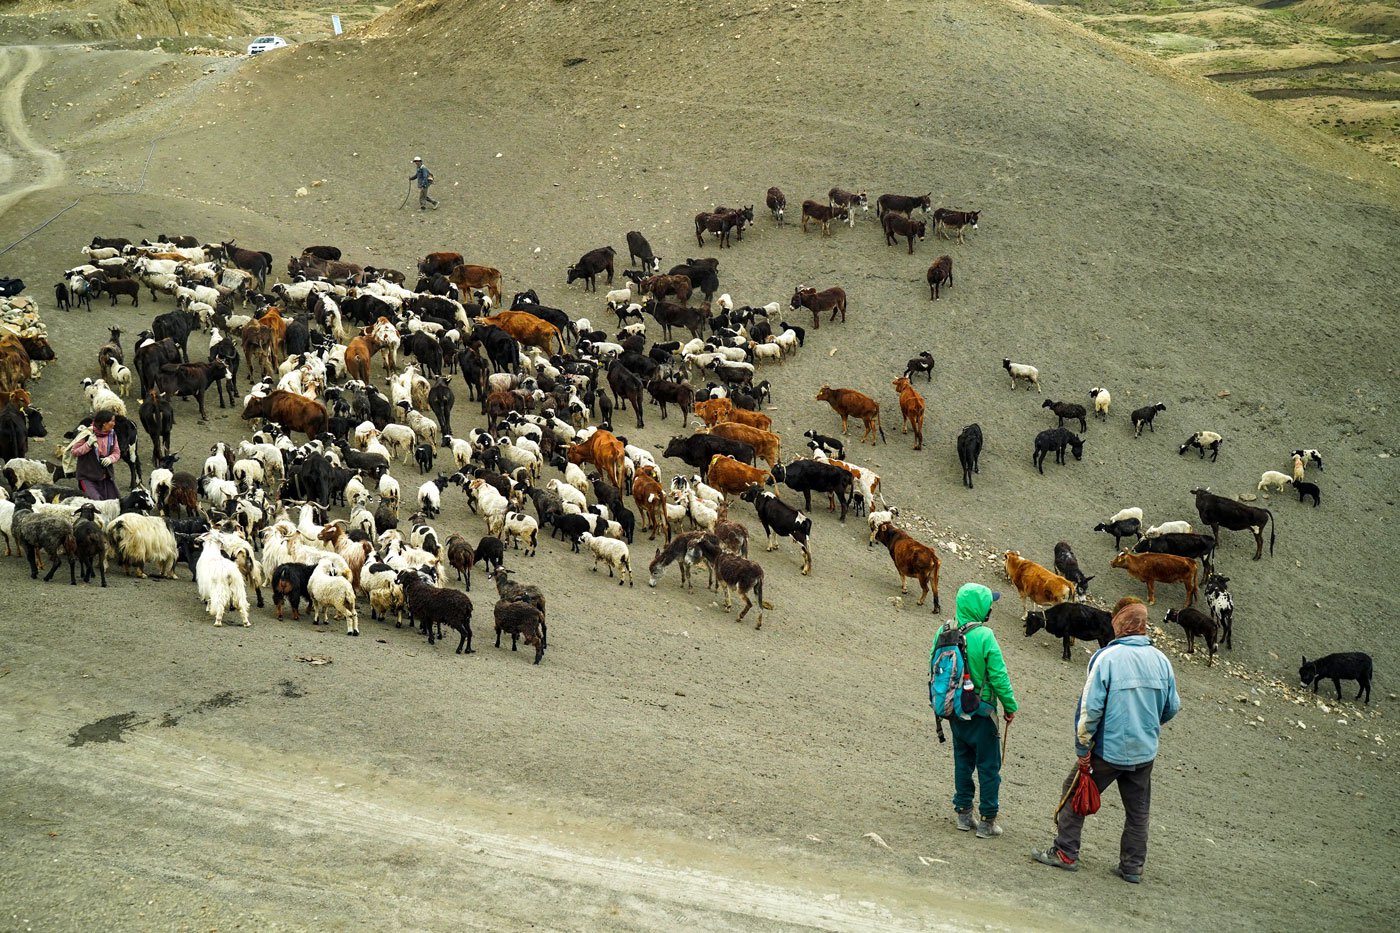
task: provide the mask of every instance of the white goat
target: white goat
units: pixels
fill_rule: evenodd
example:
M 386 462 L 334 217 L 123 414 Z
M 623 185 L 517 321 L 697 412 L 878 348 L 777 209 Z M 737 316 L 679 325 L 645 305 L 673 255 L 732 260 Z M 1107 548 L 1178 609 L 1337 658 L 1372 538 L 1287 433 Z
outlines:
M 206 611 L 213 617 L 215 626 L 222 626 L 225 613 L 231 604 L 239 613 L 242 625 L 246 627 L 251 625 L 248 615 L 248 598 L 245 580 L 237 564 L 221 552 L 217 533 L 209 532 L 199 537 L 204 546 L 196 564 L 195 573 L 199 596 L 204 602 Z

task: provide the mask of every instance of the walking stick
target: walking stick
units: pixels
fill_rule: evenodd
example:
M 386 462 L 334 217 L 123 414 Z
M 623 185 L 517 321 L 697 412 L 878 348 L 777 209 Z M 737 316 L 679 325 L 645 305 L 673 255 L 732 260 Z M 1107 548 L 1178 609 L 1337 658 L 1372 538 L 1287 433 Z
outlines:
M 412 195 L 413 191 L 413 183 L 414 182 L 410 181 L 410 185 L 407 193 L 403 201 L 400 206 L 400 211 L 407 204 Z
M 1007 742 L 1009 735 L 1009 731 L 1012 724 L 1009 720 L 1007 723 L 1006 721 L 1002 737 L 1001 752 L 1001 758 L 1004 765 L 1005 761 Z

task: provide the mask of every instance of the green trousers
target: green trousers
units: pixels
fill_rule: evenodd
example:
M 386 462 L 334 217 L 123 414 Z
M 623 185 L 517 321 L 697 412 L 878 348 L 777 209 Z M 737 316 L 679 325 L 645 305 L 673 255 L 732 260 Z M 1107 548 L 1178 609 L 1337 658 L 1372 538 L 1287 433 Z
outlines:
M 993 717 L 977 715 L 968 720 L 948 719 L 951 728 L 954 762 L 955 793 L 952 799 L 954 808 L 960 812 L 969 810 L 980 786 L 980 816 L 986 820 L 994 819 L 999 811 L 999 796 L 1001 760 L 998 729 Z M 976 784 L 972 775 L 976 770 Z

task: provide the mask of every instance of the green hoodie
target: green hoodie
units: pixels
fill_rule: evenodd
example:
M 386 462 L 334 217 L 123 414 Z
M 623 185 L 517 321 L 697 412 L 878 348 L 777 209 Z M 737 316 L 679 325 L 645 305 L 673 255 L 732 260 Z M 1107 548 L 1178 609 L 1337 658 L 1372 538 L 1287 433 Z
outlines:
M 969 583 L 961 587 L 956 596 L 956 624 L 960 626 L 974 622 L 984 623 L 966 634 L 967 653 L 969 670 L 983 700 L 995 706 L 998 699 L 1006 712 L 1013 713 L 1018 709 L 1001 649 L 993 632 L 986 622 L 993 604 L 993 593 L 985 586 Z

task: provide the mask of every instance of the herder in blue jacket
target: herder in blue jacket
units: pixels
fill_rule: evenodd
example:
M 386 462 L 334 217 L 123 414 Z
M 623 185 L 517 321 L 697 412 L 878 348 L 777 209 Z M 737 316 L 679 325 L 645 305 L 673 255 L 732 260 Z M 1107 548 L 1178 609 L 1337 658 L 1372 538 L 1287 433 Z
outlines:
M 1125 824 L 1120 845 L 1120 860 L 1113 872 L 1130 883 L 1140 883 L 1147 849 L 1152 771 L 1162 725 L 1174 717 L 1181 707 L 1171 662 L 1153 645 L 1147 635 L 1148 614 L 1145 606 L 1137 601 L 1119 607 L 1112 620 L 1116 639 L 1092 656 L 1076 713 L 1076 752 L 1081 761 L 1088 759 L 1094 782 L 1100 791 L 1117 782 L 1125 811 Z M 1070 871 L 1077 871 L 1083 820 L 1068 804 L 1059 811 L 1057 836 L 1051 849 L 1032 851 L 1034 860 Z

